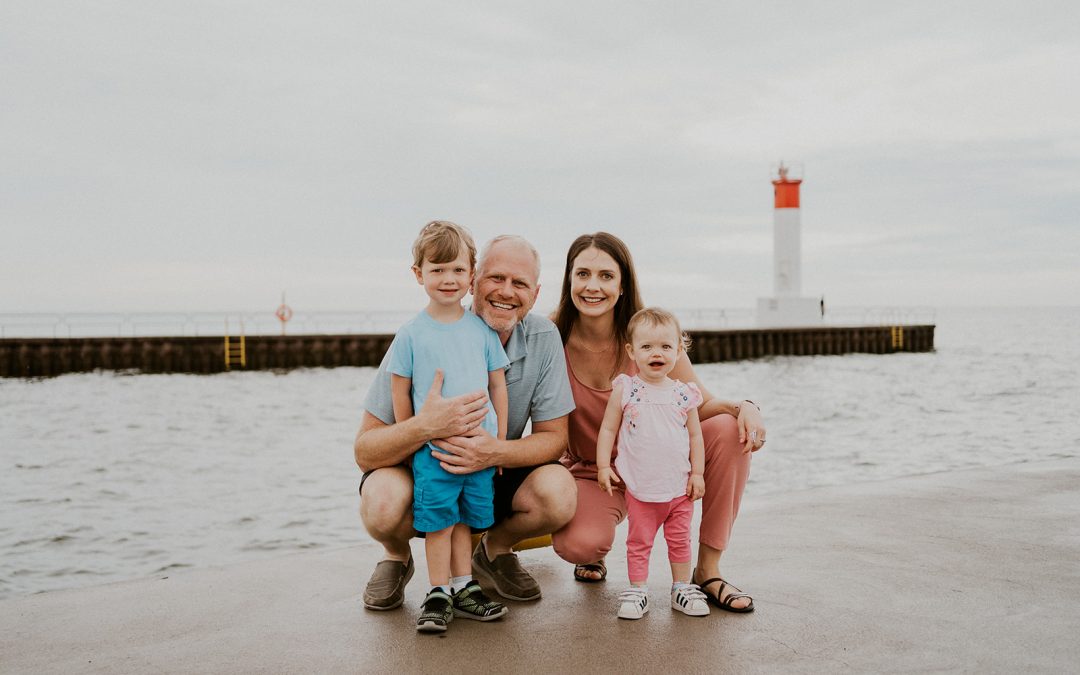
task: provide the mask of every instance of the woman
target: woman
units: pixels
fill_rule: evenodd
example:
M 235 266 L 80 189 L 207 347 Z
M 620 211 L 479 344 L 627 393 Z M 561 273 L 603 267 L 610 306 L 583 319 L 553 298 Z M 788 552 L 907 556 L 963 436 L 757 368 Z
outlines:
M 569 417 L 569 447 L 563 459 L 578 485 L 578 506 L 572 521 L 553 535 L 553 547 L 561 558 L 575 564 L 575 579 L 589 583 L 606 578 L 605 556 L 611 549 L 616 527 L 627 515 L 625 497 L 621 489 L 610 495 L 598 488 L 596 481 L 596 441 L 614 378 L 621 373 L 632 374 L 633 365 L 624 348 L 629 320 L 642 306 L 632 259 L 626 245 L 614 235 L 601 232 L 576 238 L 568 251 L 559 305 L 553 317 L 563 339 L 571 386 L 577 408 Z M 687 356 L 683 353 L 670 377 L 698 385 L 704 399 L 698 410 L 705 442 L 705 484 L 697 561 L 692 577 L 713 604 L 726 611 L 749 612 L 755 608 L 751 597 L 720 578 L 719 560 L 726 547 L 749 472 L 751 454 L 765 443 L 765 430 L 758 408 L 750 401 L 737 402 L 720 400 L 707 391 L 696 376 Z

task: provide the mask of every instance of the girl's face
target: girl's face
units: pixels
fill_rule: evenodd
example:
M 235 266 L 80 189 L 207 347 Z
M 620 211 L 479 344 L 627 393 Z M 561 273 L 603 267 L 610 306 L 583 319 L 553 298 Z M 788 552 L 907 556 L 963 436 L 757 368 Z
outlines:
M 666 378 L 675 366 L 681 351 L 681 339 L 674 326 L 667 324 L 651 325 L 645 324 L 635 327 L 630 344 L 626 345 L 627 353 L 636 364 L 640 375 L 647 381 L 659 382 Z
M 614 310 L 622 292 L 621 287 L 622 278 L 618 265 L 612 256 L 594 247 L 590 247 L 581 252 L 574 260 L 570 274 L 570 293 L 573 304 L 581 315 L 589 317 L 599 317 Z
M 425 258 L 420 267 L 413 267 L 418 283 L 424 287 L 425 291 L 433 303 L 442 306 L 458 305 L 470 288 L 473 274 L 467 251 L 462 251 L 454 261 L 439 263 L 433 263 Z

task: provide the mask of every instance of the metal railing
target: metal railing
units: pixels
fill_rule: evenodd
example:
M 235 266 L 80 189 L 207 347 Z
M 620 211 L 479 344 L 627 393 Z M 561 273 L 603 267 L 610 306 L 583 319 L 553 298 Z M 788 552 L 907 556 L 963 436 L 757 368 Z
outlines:
M 220 336 L 226 333 L 226 322 L 244 326 L 246 335 L 280 335 L 282 325 L 272 312 L 235 311 L 231 312 L 203 312 L 181 313 L 159 312 L 124 313 L 20 313 L 0 314 L 0 338 L 22 337 L 27 338 L 129 337 L 177 336 L 182 337 Z M 399 326 L 414 315 L 415 311 L 369 311 L 365 312 L 296 312 L 287 325 L 287 334 L 349 334 L 394 333 Z
M 936 309 L 931 307 L 844 307 L 827 308 L 820 325 L 827 326 L 884 326 L 934 324 L 936 320 Z M 685 330 L 704 330 L 747 329 L 757 327 L 755 310 L 748 308 L 696 308 L 673 310 Z
M 282 326 L 273 312 L 236 311 L 232 312 L 48 313 L 0 313 L 0 338 L 152 337 L 157 336 L 187 337 L 220 336 L 226 334 L 226 322 L 243 326 L 247 335 L 279 335 Z M 287 334 L 393 334 L 400 325 L 415 315 L 416 309 L 405 311 L 388 310 L 366 311 L 297 311 L 287 325 Z M 898 325 L 931 324 L 935 322 L 937 311 L 930 307 L 839 307 L 827 309 L 822 325 Z M 673 310 L 686 330 L 715 330 L 755 328 L 755 311 L 749 308 L 685 308 Z
M 828 325 L 843 326 L 860 325 L 871 326 L 876 325 L 880 326 L 917 325 L 930 325 L 936 323 L 936 309 L 928 306 L 904 307 L 899 307 L 879 306 L 881 307 L 838 307 L 834 309 L 827 306 L 823 324 Z

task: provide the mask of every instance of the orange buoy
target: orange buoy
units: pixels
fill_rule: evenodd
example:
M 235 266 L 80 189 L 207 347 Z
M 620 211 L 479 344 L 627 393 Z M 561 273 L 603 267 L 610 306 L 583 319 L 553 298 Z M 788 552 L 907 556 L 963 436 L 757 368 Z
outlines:
M 283 302 L 275 311 L 275 315 L 281 323 L 281 327 L 282 335 L 285 335 L 286 324 L 293 316 L 293 310 Z

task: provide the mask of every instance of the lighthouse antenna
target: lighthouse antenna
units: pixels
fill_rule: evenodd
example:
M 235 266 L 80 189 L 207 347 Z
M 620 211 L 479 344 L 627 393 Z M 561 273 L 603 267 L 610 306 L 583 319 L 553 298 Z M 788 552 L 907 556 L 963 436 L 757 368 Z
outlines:
M 804 177 L 803 165 L 799 162 L 791 163 L 785 161 L 781 161 L 770 165 L 770 181 L 777 183 L 787 183 L 801 181 Z

